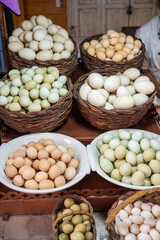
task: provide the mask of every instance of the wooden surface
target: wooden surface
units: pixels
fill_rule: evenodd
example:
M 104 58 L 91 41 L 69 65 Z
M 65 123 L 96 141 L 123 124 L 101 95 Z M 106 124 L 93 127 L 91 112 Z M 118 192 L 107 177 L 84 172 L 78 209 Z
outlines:
M 109 182 L 102 178 L 95 172 L 90 172 L 92 173 L 86 176 L 78 183 L 72 187 L 66 190 L 52 194 L 39 195 L 19 193 L 7 188 L 2 184 L 0 184 L 0 215 L 13 214 L 20 214 L 43 213 L 51 213 L 58 199 L 66 194 L 71 194 L 73 193 L 85 196 L 89 200 L 93 207 L 95 211 L 104 211 L 109 209 L 112 204 L 120 195 L 125 194 L 129 189 L 120 187 Z M 88 123 L 81 115 L 74 101 L 72 110 L 70 116 L 64 125 L 54 131 L 54 132 L 64 134 L 75 138 L 80 141 L 86 145 L 90 143 L 95 137 L 104 132 L 103 130 L 99 130 Z M 153 132 L 154 133 L 160 134 L 160 130 L 157 125 L 150 111 L 141 119 L 139 123 L 131 127 L 132 128 L 141 129 Z M 1 139 L 2 143 L 7 142 L 21 135 L 14 130 L 4 125 L 3 125 L 1 129 Z M 78 66 L 72 78 L 73 83 L 77 80 L 80 75 L 84 73 L 84 69 Z

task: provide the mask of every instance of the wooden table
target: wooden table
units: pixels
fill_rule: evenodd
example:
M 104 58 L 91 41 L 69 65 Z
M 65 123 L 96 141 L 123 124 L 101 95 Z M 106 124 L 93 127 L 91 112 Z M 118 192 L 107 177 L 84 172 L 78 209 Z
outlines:
M 126 193 L 129 189 L 120 187 L 109 182 L 102 178 L 95 172 L 90 172 L 92 173 L 86 176 L 78 183 L 72 187 L 63 191 L 55 193 L 45 194 L 28 194 L 17 192 L 7 188 L 2 184 L 0 184 L 0 215 L 22 214 L 43 213 L 51 213 L 58 199 L 66 194 L 77 194 L 82 195 L 88 199 L 93 207 L 95 211 L 107 211 L 114 201 L 121 195 Z M 81 115 L 79 111 L 76 106 L 76 102 L 74 100 L 72 109 L 69 118 L 65 121 L 64 125 L 55 130 L 54 132 L 64 134 L 75 138 L 81 142 L 86 145 L 90 143 L 93 139 L 105 131 L 100 130 L 90 125 Z M 150 111 L 141 119 L 139 123 L 130 128 L 141 129 L 146 130 L 155 133 L 160 134 L 160 130 L 157 125 Z M 1 142 L 3 143 L 22 135 L 19 133 L 3 124 L 1 131 Z M 84 69 L 79 67 L 78 66 L 72 78 L 74 83 L 78 78 L 78 77 L 84 73 Z

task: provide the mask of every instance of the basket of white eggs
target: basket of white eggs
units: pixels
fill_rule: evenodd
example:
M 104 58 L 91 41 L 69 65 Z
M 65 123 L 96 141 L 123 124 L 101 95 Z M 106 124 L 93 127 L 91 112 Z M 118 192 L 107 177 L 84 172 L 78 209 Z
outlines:
M 160 239 L 160 188 L 155 188 L 151 189 L 146 189 L 142 191 L 134 192 L 128 192 L 120 197 L 112 206 L 108 212 L 108 216 L 105 222 L 105 228 L 106 228 L 113 240 L 156 240 Z
M 76 43 L 68 33 L 65 29 L 58 25 L 53 24 L 51 20 L 42 15 L 32 16 L 29 20 L 25 20 L 21 22 L 18 28 L 14 29 L 11 35 L 8 40 L 8 51 L 10 62 L 12 68 L 20 69 L 24 67 L 31 67 L 35 65 L 41 67 L 45 67 L 54 66 L 60 69 L 62 73 L 68 76 L 72 74 L 76 68 L 77 62 L 77 53 Z
M 109 130 L 122 128 L 126 128 L 135 124 L 144 116 L 152 105 L 155 94 L 155 86 L 148 76 L 143 75 L 137 68 L 129 68 L 123 72 L 115 74 L 110 74 L 105 72 L 104 70 L 98 69 L 83 75 L 78 79 L 74 85 L 74 96 L 77 102 L 79 110 L 84 118 L 92 125 L 100 129 Z
M 16 69 L 10 70 L 0 83 L 0 117 L 4 122 L 5 124 L 21 133 L 42 132 L 50 131 L 58 127 L 63 124 L 68 117 L 71 110 L 73 93 L 72 94 L 73 86 L 70 78 L 60 74 L 59 70 L 55 67 L 41 68 L 35 66 L 31 68 L 24 68 L 20 70 Z
M 120 71 L 124 71 L 129 68 L 133 67 L 141 69 L 143 62 L 144 58 L 145 48 L 144 44 L 138 39 L 129 35 L 127 35 L 121 32 L 117 32 L 113 30 L 109 30 L 104 34 L 98 34 L 87 38 L 82 41 L 80 45 L 81 58 L 84 65 L 87 70 L 91 71 L 95 69 L 101 69 L 109 73 L 116 73 Z

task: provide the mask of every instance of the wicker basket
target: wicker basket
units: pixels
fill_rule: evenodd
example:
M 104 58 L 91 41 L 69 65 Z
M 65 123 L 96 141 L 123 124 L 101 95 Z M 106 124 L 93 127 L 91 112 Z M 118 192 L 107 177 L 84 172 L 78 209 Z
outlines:
M 114 110 L 107 110 L 102 107 L 97 107 L 93 106 L 87 101 L 82 100 L 79 94 L 79 90 L 81 86 L 90 73 L 95 72 L 99 73 L 104 76 L 109 76 L 110 74 L 106 73 L 102 70 L 98 70 L 87 73 L 83 75 L 78 79 L 74 85 L 74 97 L 77 101 L 78 107 L 83 117 L 92 125 L 98 128 L 98 129 L 109 130 L 117 129 L 122 128 L 126 128 L 130 126 L 135 125 L 147 112 L 152 105 L 153 100 L 156 93 L 156 92 L 152 93 L 147 102 L 142 105 L 138 107 L 134 107 L 129 109 L 121 110 L 112 109 Z
M 142 44 L 141 53 L 134 58 L 130 60 L 122 62 L 107 61 L 103 61 L 99 59 L 88 54 L 86 50 L 83 49 L 83 43 L 91 41 L 93 39 L 97 40 L 104 34 L 99 34 L 97 35 L 91 36 L 85 39 L 81 42 L 80 47 L 81 58 L 85 68 L 86 68 L 87 71 L 91 71 L 95 69 L 101 69 L 107 72 L 108 73 L 113 74 L 115 73 L 124 71 L 129 68 L 134 67 L 140 69 L 141 69 L 143 62 L 144 58 L 145 48 L 144 44 Z
M 115 228 L 115 218 L 119 211 L 124 208 L 129 204 L 134 202 L 138 200 L 140 200 L 146 203 L 149 202 L 153 202 L 151 203 L 160 205 L 160 188 L 153 188 L 151 189 L 144 189 L 146 190 L 136 192 L 136 193 L 132 191 L 128 192 L 120 197 L 118 199 L 112 206 L 108 212 L 108 216 L 106 220 L 105 221 L 105 228 L 109 233 L 114 240 L 120 240 L 120 235 L 116 233 Z M 123 202 L 122 201 L 119 205 L 119 201 L 122 200 Z
M 61 222 L 62 218 L 63 218 L 67 216 L 79 214 L 83 214 L 88 215 L 91 219 L 92 231 L 94 236 L 93 240 L 96 240 L 96 234 L 95 221 L 93 217 L 93 209 L 89 202 L 82 196 L 79 196 L 75 194 L 71 195 L 67 195 L 59 200 L 56 205 L 52 214 L 52 220 L 53 238 L 54 240 L 58 240 L 58 224 Z M 58 211 L 62 210 L 64 207 L 64 201 L 66 198 L 70 198 L 74 199 L 74 200 L 76 204 L 85 203 L 88 205 L 89 209 L 89 213 L 82 211 L 75 211 L 71 213 L 61 215 L 60 217 L 56 219 L 56 215 Z
M 28 113 L 24 114 L 19 112 L 12 112 L 7 110 L 3 107 L 0 107 L 0 117 L 4 122 L 5 124 L 21 133 L 30 133 L 45 132 L 50 131 L 58 127 L 64 123 L 64 122 L 68 117 L 71 110 L 73 93 L 72 94 L 73 89 L 73 85 L 70 78 L 67 79 L 67 84 L 68 92 L 65 96 L 60 98 L 57 103 L 48 108 L 41 110 L 43 111 Z M 7 78 L 7 74 L 2 80 L 5 81 Z
M 18 56 L 18 54 L 12 52 L 8 49 L 9 60 L 12 67 L 19 70 L 23 68 L 30 68 L 33 66 L 43 67 L 47 67 L 52 66 L 57 68 L 60 70 L 61 74 L 63 74 L 67 76 L 69 76 L 75 71 L 77 64 L 78 59 L 77 57 L 78 51 L 76 46 L 76 42 L 70 37 L 70 38 L 73 42 L 75 47 L 73 52 L 71 56 L 70 57 L 66 59 L 54 60 L 45 61 L 35 60 L 30 60 L 24 59 Z

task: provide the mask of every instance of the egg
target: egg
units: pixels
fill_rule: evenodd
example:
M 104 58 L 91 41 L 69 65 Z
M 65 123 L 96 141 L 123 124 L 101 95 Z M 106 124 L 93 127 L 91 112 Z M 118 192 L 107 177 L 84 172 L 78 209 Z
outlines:
M 104 88 L 107 89 L 105 90 L 109 92 L 113 92 L 117 90 L 120 85 L 120 78 L 118 77 L 119 76 L 113 75 L 111 76 L 109 76 L 106 80 L 105 78 L 104 84 Z
M 139 225 L 136 224 L 132 224 L 130 227 L 131 234 L 132 233 L 137 235 L 138 233 L 139 235 L 140 230 Z
M 159 232 L 155 229 L 151 229 L 150 233 L 149 234 L 151 238 L 151 239 L 156 240 L 160 240 L 160 236 Z
M 97 89 L 102 88 L 104 84 L 104 81 L 102 75 L 98 73 L 92 73 L 90 74 L 89 74 L 88 78 L 88 82 L 91 87 Z
M 16 175 L 13 179 L 13 184 L 19 187 L 23 186 L 24 182 L 24 180 L 22 176 L 20 175 Z
M 147 233 L 143 232 L 139 233 L 137 236 L 137 240 L 151 240 L 151 238 Z
M 87 50 L 87 51 L 89 55 L 94 56 L 95 54 L 95 48 L 92 46 L 90 46 Z
M 66 180 L 65 180 L 64 176 L 59 176 L 55 178 L 54 183 L 56 187 L 58 187 L 62 186 L 66 184 Z
M 123 59 L 123 55 L 120 53 L 115 53 L 112 58 L 113 61 L 118 62 L 122 61 Z
M 141 186 L 144 185 L 144 181 L 145 177 L 144 173 L 140 171 L 136 171 L 132 176 L 132 184 L 137 186 Z
M 30 189 L 37 190 L 38 188 L 38 183 L 33 179 L 25 181 L 25 185 L 24 183 L 25 188 Z
M 16 167 L 12 165 L 8 165 L 4 167 L 6 168 L 4 170 L 7 176 L 12 178 L 16 176 L 18 172 Z
M 32 159 L 38 158 L 37 157 L 37 149 L 34 147 L 28 147 L 27 150 L 27 156 Z
M 32 166 L 34 169 L 38 171 L 39 170 L 39 166 L 40 160 L 37 159 L 33 161 Z
M 59 148 L 54 149 L 51 153 L 51 157 L 56 160 L 61 158 L 62 152 Z
M 118 214 L 119 218 L 122 220 L 126 219 L 127 217 L 128 219 L 128 214 L 125 210 L 121 209 Z
M 50 162 L 46 159 L 41 159 L 39 162 L 39 169 L 42 171 L 47 172 L 49 170 L 50 166 Z
M 120 86 L 120 88 L 119 86 L 116 93 L 118 97 L 123 96 L 129 96 L 130 94 L 129 90 L 124 86 Z
M 112 37 L 110 40 L 110 44 L 113 45 L 113 46 L 117 44 L 119 40 L 118 41 L 118 37 L 114 36 L 116 37 Z
M 43 50 L 39 51 L 36 55 L 36 59 L 42 61 L 47 61 L 52 60 L 53 56 L 53 53 L 49 50 Z
M 160 206 L 156 204 L 152 206 L 152 214 L 155 216 L 153 217 L 159 218 L 160 216 Z M 159 221 L 159 223 L 160 223 L 160 222 Z
M 45 150 L 43 149 L 39 151 L 38 154 L 38 158 L 39 160 L 43 159 L 47 159 L 49 156 L 48 152 Z
M 140 71 L 138 69 L 134 68 L 128 68 L 130 69 L 125 70 L 123 74 L 129 78 L 129 79 L 133 81 L 139 77 L 140 75 Z
M 61 156 L 61 161 L 63 161 L 65 163 L 69 163 L 71 159 L 71 157 L 70 153 L 66 152 L 68 153 L 63 153 Z
M 22 58 L 29 60 L 35 60 L 36 56 L 35 52 L 31 49 L 29 48 L 23 48 L 18 51 L 18 55 Z
M 112 58 L 115 52 L 113 48 L 107 48 L 106 51 L 106 55 L 108 58 Z
M 98 50 L 96 53 L 96 57 L 101 60 L 104 61 L 106 59 L 106 55 L 104 51 Z
M 123 236 L 127 235 L 129 230 L 127 225 L 125 223 L 121 222 L 120 221 L 117 225 L 118 230 L 119 234 Z
M 100 94 L 102 93 L 97 90 L 90 90 L 92 91 L 88 92 L 87 99 L 90 104 L 97 107 L 104 106 L 106 102 L 106 100 L 104 96 L 105 95 Z
M 53 181 L 48 179 L 46 179 L 42 180 L 39 184 L 39 189 L 41 190 L 45 189 L 49 189 L 54 188 L 54 182 Z
M 22 175 L 25 180 L 30 180 L 34 177 L 36 172 L 35 171 L 34 169 L 30 167 L 31 168 L 28 168 L 24 170 Z
M 41 98 L 44 99 L 48 98 L 49 94 L 49 90 L 45 87 L 43 87 L 41 88 L 39 93 Z
M 151 212 L 146 210 L 142 211 L 140 215 L 144 218 L 153 218 L 153 216 Z
M 155 90 L 155 85 L 150 81 L 138 81 L 140 82 L 136 82 L 134 86 L 137 92 L 142 93 L 148 95 L 154 92 Z
M 136 39 L 134 42 L 134 45 L 138 47 L 140 49 L 142 46 L 142 42 L 141 41 Z
M 68 167 L 72 166 L 73 167 L 76 169 L 79 167 L 79 163 L 78 159 L 72 158 L 74 159 L 71 159 L 68 165 Z
M 56 162 L 56 166 L 57 164 L 61 169 L 61 174 L 63 174 L 65 172 L 66 168 L 66 164 L 64 162 L 60 161 Z
M 48 174 L 46 172 L 40 171 L 36 173 L 34 178 L 37 182 L 41 182 L 43 180 L 48 179 Z
M 133 97 L 129 95 L 128 96 L 124 95 L 126 96 L 121 96 L 116 98 L 116 99 L 113 103 L 114 108 L 117 109 L 128 109 L 133 107 L 134 105 L 134 101 Z
M 144 220 L 144 224 L 151 226 L 149 227 L 154 227 L 156 223 L 156 222 L 154 218 L 145 218 Z
M 50 168 L 48 173 L 50 178 L 53 179 L 54 179 L 59 176 L 61 175 L 61 170 L 60 166 L 56 165 L 52 165 Z
M 75 177 L 76 173 L 76 171 L 74 167 L 69 167 L 67 168 L 66 169 L 64 175 L 66 179 L 66 180 L 70 181 L 71 180 Z
M 9 50 L 15 53 L 19 52 L 20 50 L 24 48 L 24 46 L 22 42 L 17 41 L 13 41 L 9 43 L 8 46 Z
M 17 157 L 13 159 L 13 165 L 18 168 L 20 168 L 24 165 L 25 161 L 23 157 Z
M 140 106 L 144 104 L 148 101 L 149 97 L 145 94 L 142 93 L 138 93 L 134 95 L 133 96 L 135 102 L 135 106 Z

